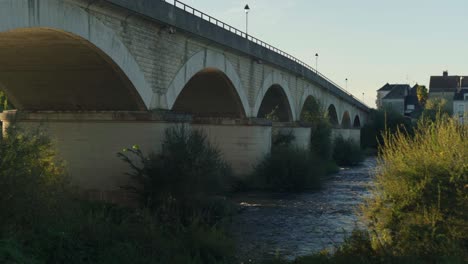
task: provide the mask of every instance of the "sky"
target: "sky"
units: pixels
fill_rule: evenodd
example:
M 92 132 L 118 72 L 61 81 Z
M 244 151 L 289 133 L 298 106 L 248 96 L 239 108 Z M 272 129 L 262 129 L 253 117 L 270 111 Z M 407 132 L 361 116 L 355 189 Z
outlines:
M 386 83 L 419 84 L 429 86 L 430 75 L 442 75 L 443 70 L 448 70 L 450 75 L 468 75 L 468 0 L 242 0 L 182 0 L 187 4 L 244 31 L 246 26 L 244 7 L 247 3 L 250 7 L 249 18 L 249 34 L 285 51 L 315 68 L 315 53 L 319 54 L 317 70 L 344 88 L 348 78 L 348 90 L 371 107 L 375 107 L 376 91 Z

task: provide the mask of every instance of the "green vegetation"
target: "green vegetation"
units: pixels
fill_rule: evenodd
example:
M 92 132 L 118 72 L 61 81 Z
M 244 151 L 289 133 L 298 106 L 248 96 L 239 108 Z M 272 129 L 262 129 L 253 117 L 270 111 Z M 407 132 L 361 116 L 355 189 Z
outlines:
M 133 180 L 133 185 L 126 188 L 139 196 L 142 207 L 157 208 L 169 200 L 182 204 L 191 203 L 204 197 L 225 194 L 228 189 L 232 175 L 230 166 L 224 161 L 219 150 L 209 143 L 204 133 L 198 130 L 189 129 L 182 125 L 165 130 L 161 153 L 151 153 L 146 157 L 137 146 L 118 154 L 133 170 L 130 175 Z
M 285 263 L 306 264 L 311 263 L 466 263 L 468 259 L 468 201 L 467 189 L 468 179 L 468 168 L 466 162 L 468 158 L 468 126 L 463 126 L 446 116 L 438 115 L 435 121 L 424 119 L 420 121 L 413 135 L 401 130 L 394 133 L 386 132 L 379 160 L 380 169 L 377 174 L 375 186 L 362 211 L 367 223 L 368 230 L 355 230 L 335 252 L 321 252 L 314 255 L 299 258 L 291 262 L 279 259 L 265 262 L 278 264 Z
M 425 106 L 428 99 L 428 88 L 427 90 L 426 86 L 420 85 L 418 85 L 416 89 L 418 101 L 420 104 L 420 105 L 424 107 Z
M 400 114 L 393 111 L 375 110 L 371 110 L 368 121 L 361 130 L 361 144 L 362 148 L 367 149 L 373 149 L 377 150 L 384 140 L 384 134 L 387 132 L 393 134 L 400 130 L 411 132 L 413 128 L 413 125 L 410 119 Z
M 361 163 L 364 159 L 364 153 L 359 145 L 351 139 L 344 139 L 342 136 L 335 138 L 334 142 L 333 155 L 333 160 L 340 166 L 355 166 Z
M 277 191 L 281 192 L 290 191 L 302 191 L 306 189 L 319 188 L 321 184 L 321 179 L 325 174 L 325 170 L 317 158 L 313 157 L 308 150 L 298 148 L 290 146 L 280 146 L 272 149 L 271 153 L 269 154 L 256 166 L 255 171 L 247 183 L 250 188 L 271 191 Z
M 222 220 L 227 208 L 223 202 L 212 202 L 204 207 L 198 207 L 200 203 L 194 203 L 190 210 L 168 197 L 168 201 L 156 207 L 154 203 L 148 201 L 144 203 L 153 207 L 127 208 L 82 200 L 70 186 L 53 150 L 53 146 L 45 134 L 40 131 L 26 132 L 12 128 L 6 138 L 0 140 L 0 209 L 0 263 L 193 263 L 232 263 L 234 258 L 234 244 L 224 230 Z M 202 137 L 194 132 L 194 134 L 177 134 L 175 139 L 166 139 L 164 150 L 165 164 L 178 161 L 178 156 L 202 155 L 197 161 L 205 164 L 225 164 L 218 159 L 210 162 L 201 160 L 216 157 L 216 152 L 203 142 Z M 183 148 L 182 152 L 192 151 L 190 155 L 171 152 L 179 147 Z M 194 140 L 184 142 L 189 146 L 177 145 L 183 139 Z M 139 193 L 142 197 L 160 197 L 155 194 L 147 195 Z M 202 169 L 197 175 L 210 172 Z M 158 165 L 161 161 L 156 158 L 152 160 Z M 165 186 L 170 190 L 171 183 Z
M 422 118 L 431 119 L 429 120 L 435 121 L 438 115 L 442 114 L 450 114 L 450 112 L 447 100 L 443 98 L 430 98 L 432 99 L 428 99 L 426 103 L 425 108 L 422 114 Z
M 0 91 L 0 112 L 3 112 L 1 111 L 12 109 L 13 107 L 9 102 L 9 101 L 6 96 L 4 92 L 2 91 Z
M 457 124 L 454 120 L 439 115 L 435 122 L 423 120 L 419 123 L 414 136 L 409 136 L 405 133 L 400 131 L 393 135 L 387 135 L 380 159 L 380 165 L 381 169 L 377 176 L 372 198 L 364 209 L 364 213 L 370 224 L 373 246 L 377 250 L 383 251 L 395 256 L 461 256 L 468 257 L 467 243 L 468 239 L 468 196 L 466 191 L 468 180 L 468 169 L 466 161 L 468 160 L 468 127 Z

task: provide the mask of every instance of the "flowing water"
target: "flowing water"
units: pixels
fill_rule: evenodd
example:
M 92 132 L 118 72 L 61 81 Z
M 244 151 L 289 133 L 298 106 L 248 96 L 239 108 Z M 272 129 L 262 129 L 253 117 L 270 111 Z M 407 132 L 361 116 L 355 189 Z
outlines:
M 368 158 L 361 166 L 348 169 L 341 169 L 340 172 L 326 180 L 321 190 L 298 194 L 279 194 L 275 195 L 255 194 L 244 194 L 234 200 L 242 206 L 241 213 L 233 218 L 232 230 L 237 241 L 239 254 L 248 264 L 248 259 L 256 259 L 266 256 L 279 255 L 288 259 L 310 254 L 326 248 L 330 249 L 340 244 L 346 235 L 349 235 L 353 228 L 361 225 L 357 216 L 357 208 L 369 194 L 368 187 L 372 180 L 376 165 L 376 158 Z

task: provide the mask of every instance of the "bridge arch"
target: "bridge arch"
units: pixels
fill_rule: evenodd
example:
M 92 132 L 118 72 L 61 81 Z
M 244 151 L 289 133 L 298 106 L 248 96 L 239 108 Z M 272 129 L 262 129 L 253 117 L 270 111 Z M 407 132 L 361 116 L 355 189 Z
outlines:
M 301 110 L 300 115 L 299 117 L 300 121 L 309 122 L 313 120 L 319 116 L 317 115 L 323 115 L 323 112 L 322 105 L 318 99 L 314 96 L 312 95 L 308 95 L 305 99 L 303 103 L 301 105 Z
M 348 111 L 345 111 L 343 114 L 341 122 L 341 128 L 345 129 L 349 129 L 352 128 L 351 120 L 350 115 Z
M 229 78 L 221 70 L 214 68 L 207 68 L 195 74 L 187 83 L 179 94 L 171 109 L 177 112 L 182 112 L 191 114 L 196 116 L 209 117 L 225 117 L 242 118 L 246 117 L 246 113 L 239 96 Z
M 361 128 L 361 123 L 359 115 L 356 115 L 353 122 L 353 128 Z
M 149 109 L 153 92 L 138 64 L 115 32 L 85 10 L 73 4 L 56 0 L 29 1 L 25 0 L 5 0 L 0 3 L 0 72 L 9 73 L 0 76 L 6 93 L 18 109 L 31 110 L 144 110 Z M 22 72 L 21 79 L 15 73 Z M 19 48 L 23 43 L 26 47 Z
M 288 83 L 284 80 L 281 74 L 275 71 L 274 71 L 265 78 L 263 82 L 262 87 L 257 93 L 255 103 L 252 114 L 251 113 L 252 117 L 256 117 L 263 116 L 266 112 L 270 113 L 275 106 L 271 107 L 273 103 L 276 103 L 283 112 L 282 116 L 283 116 L 282 120 L 287 121 L 293 121 L 297 120 L 296 115 L 296 111 L 293 110 L 295 105 L 296 105 L 292 96 L 290 92 Z M 279 101 L 275 102 L 272 98 L 271 95 L 275 95 Z M 286 116 L 285 112 L 287 112 L 288 118 L 286 120 L 285 116 Z M 266 108 L 267 104 L 271 106 Z M 273 108 L 271 109 L 266 109 L 268 108 Z M 262 110 L 262 106 L 264 107 Z
M 207 71 L 212 72 L 216 72 L 220 75 L 224 76 L 223 78 L 227 79 L 232 87 L 235 91 L 243 110 L 244 115 L 248 115 L 251 111 L 246 94 L 242 86 L 240 78 L 235 69 L 229 61 L 223 54 L 208 50 L 204 50 L 192 56 L 177 73 L 168 88 L 165 94 L 165 102 L 162 102 L 161 108 L 173 109 L 176 102 L 183 90 L 196 75 Z
M 338 117 L 336 109 L 334 105 L 332 104 L 330 104 L 327 110 L 327 116 L 328 114 L 329 121 L 333 127 L 338 127 L 339 125 Z

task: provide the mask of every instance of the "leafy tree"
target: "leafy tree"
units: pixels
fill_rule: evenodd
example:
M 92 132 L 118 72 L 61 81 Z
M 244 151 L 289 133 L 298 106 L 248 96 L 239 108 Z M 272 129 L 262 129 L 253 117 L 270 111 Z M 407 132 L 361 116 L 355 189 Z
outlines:
M 428 91 L 426 87 L 427 86 L 419 85 L 417 87 L 417 97 L 419 102 L 422 106 L 426 106 L 425 105 L 428 99 Z

